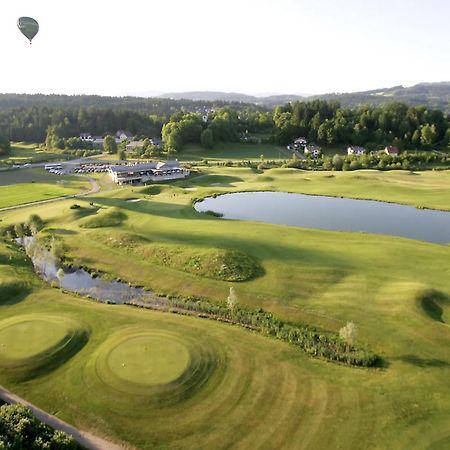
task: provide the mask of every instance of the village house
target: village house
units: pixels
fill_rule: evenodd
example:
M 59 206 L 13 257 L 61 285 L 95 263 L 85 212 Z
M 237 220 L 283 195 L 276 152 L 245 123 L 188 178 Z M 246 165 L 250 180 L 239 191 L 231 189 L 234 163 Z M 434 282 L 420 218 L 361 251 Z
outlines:
M 116 132 L 115 136 L 116 140 L 119 140 L 119 142 L 128 141 L 126 140 L 131 140 L 133 136 L 131 132 L 120 130 Z
M 347 150 L 347 154 L 349 155 L 353 155 L 360 156 L 364 154 L 365 153 L 365 149 L 363 147 L 355 146 L 349 146 Z
M 79 136 L 82 142 L 93 142 L 93 135 L 92 137 L 91 133 L 81 133 L 80 136 Z
M 306 155 L 310 155 L 314 158 L 316 158 L 321 154 L 321 150 L 319 147 L 310 145 L 306 145 L 304 148 L 304 154 Z
M 162 142 L 163 143 L 161 138 L 155 137 L 150 139 L 150 143 L 155 146 L 159 146 L 158 147 L 162 146 Z
M 384 153 L 390 156 L 398 156 L 399 154 L 399 150 L 396 146 L 392 146 L 386 146 L 384 150 Z
M 138 149 L 142 149 L 144 145 L 144 141 L 142 140 L 138 140 L 140 141 L 133 141 L 129 142 L 126 146 L 126 151 L 130 152 Z
M 94 147 L 98 148 L 103 147 L 104 139 L 102 136 L 92 136 L 92 141 L 91 141 Z
M 109 167 L 108 172 L 112 180 L 119 185 L 132 184 L 139 184 L 149 182 L 156 182 L 184 178 L 189 175 L 190 171 L 180 166 L 179 162 L 177 160 L 173 161 L 155 162 L 115 165 Z
M 303 147 L 307 145 L 307 139 L 304 137 L 300 137 L 296 139 L 295 138 L 293 145 L 294 148 L 297 149 L 301 147 Z

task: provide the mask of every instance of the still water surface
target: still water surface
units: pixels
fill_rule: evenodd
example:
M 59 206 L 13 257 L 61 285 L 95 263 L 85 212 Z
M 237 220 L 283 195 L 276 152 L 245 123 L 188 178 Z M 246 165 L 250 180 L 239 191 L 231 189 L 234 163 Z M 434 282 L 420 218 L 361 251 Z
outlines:
M 208 198 L 195 204 L 195 209 L 200 212 L 211 211 L 222 214 L 225 219 L 250 220 L 301 227 L 331 230 L 366 232 L 398 236 L 444 244 L 450 243 L 450 212 L 425 209 L 418 209 L 411 206 L 376 201 L 297 194 L 278 192 L 245 192 L 226 194 L 213 198 Z

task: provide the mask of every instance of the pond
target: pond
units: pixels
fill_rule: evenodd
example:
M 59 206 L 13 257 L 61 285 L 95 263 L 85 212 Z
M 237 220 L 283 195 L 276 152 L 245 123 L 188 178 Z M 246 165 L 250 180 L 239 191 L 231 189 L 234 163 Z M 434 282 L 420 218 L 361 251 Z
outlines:
M 195 204 L 195 209 L 199 212 L 211 211 L 222 215 L 226 219 L 250 220 L 285 225 L 339 231 L 346 231 L 365 232 L 399 236 L 443 244 L 450 243 L 450 212 L 416 208 L 411 206 L 376 201 L 297 194 L 278 192 L 242 192 L 221 195 L 214 198 L 207 198 Z

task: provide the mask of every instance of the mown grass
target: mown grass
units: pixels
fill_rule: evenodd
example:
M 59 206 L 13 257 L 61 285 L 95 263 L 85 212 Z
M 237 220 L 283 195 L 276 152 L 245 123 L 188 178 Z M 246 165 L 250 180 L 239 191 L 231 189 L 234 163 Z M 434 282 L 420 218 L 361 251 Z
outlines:
M 2 208 L 38 201 L 50 199 L 66 195 L 76 194 L 90 189 L 90 184 L 87 180 L 80 177 L 70 176 L 59 176 L 54 174 L 50 174 L 41 169 L 16 169 L 18 170 L 4 171 L 0 171 L 0 208 Z
M 51 152 L 39 149 L 38 144 L 21 142 L 12 143 L 11 152 L 7 155 L 0 155 L 0 165 L 5 164 L 22 164 L 56 160 L 61 159 L 61 154 L 57 152 Z
M 192 161 L 207 160 L 212 162 L 217 161 L 221 162 L 225 161 L 238 160 L 238 161 L 247 160 L 253 161 L 260 160 L 262 155 L 265 160 L 276 160 L 278 159 L 285 160 L 290 158 L 289 152 L 286 151 L 285 147 L 273 144 L 239 143 L 218 142 L 212 150 L 207 150 L 199 145 L 191 144 L 184 146 L 181 152 L 177 156 L 180 161 Z
M 127 217 L 127 215 L 121 211 L 117 209 L 113 209 L 111 210 L 106 210 L 100 211 L 94 216 L 90 217 L 82 222 L 80 225 L 85 228 L 95 228 L 114 227 L 120 225 Z
M 99 305 L 36 286 L 26 299 L 1 309 L 4 318 L 24 313 L 69 314 L 93 329 L 88 342 L 82 350 L 51 373 L 23 384 L 10 381 L 8 385 L 46 408 L 60 410 L 62 417 L 86 428 L 121 439 L 143 448 L 330 448 L 445 448 L 449 441 L 450 358 L 447 296 L 450 291 L 450 247 L 388 236 L 312 230 L 250 222 L 227 221 L 194 212 L 191 203 L 193 198 L 227 191 L 269 189 L 368 198 L 449 209 L 449 172 L 423 172 L 418 175 L 401 172 L 314 173 L 291 170 L 273 170 L 262 173 L 250 169 L 226 168 L 205 171 L 200 176 L 155 188 L 127 188 L 94 196 L 82 201 L 84 208 L 92 200 L 97 207 L 119 208 L 128 218 L 114 228 L 90 230 L 79 227 L 85 218 L 68 217 L 70 201 L 40 206 L 36 211 L 57 231 L 68 247 L 68 255 L 79 263 L 168 294 L 201 295 L 214 300 L 225 300 L 231 285 L 235 286 L 239 303 L 267 309 L 287 320 L 304 322 L 336 331 L 351 319 L 359 328 L 359 342 L 365 343 L 385 360 L 384 369 L 356 369 L 309 359 L 293 347 L 234 327 L 189 317 L 182 317 L 117 306 Z M 119 388 L 100 390 L 101 383 L 92 376 L 98 350 L 114 332 L 132 327 L 177 335 L 212 345 L 216 367 L 201 389 L 175 399 L 173 404 L 149 408 L 147 400 L 125 395 Z M 133 251 L 107 242 L 110 235 L 131 240 L 138 249 L 151 245 L 179 249 L 184 255 L 213 249 L 238 250 L 258 262 L 263 271 L 261 276 L 233 284 L 184 271 L 149 258 L 134 257 Z M 2 260 L 10 278 L 17 269 L 26 280 L 19 256 L 12 254 L 13 265 L 8 264 L 10 250 L 4 249 Z M 3 226 L 29 218 L 30 210 L 3 213 Z M 433 289 L 432 303 L 420 296 Z M 131 197 L 141 197 L 141 202 L 126 202 Z
M 293 347 L 226 324 L 133 308 L 100 304 L 73 297 L 35 282 L 30 267 L 25 277 L 35 288 L 22 302 L 2 308 L 2 321 L 15 320 L 22 316 L 67 317 L 92 329 L 86 345 L 70 358 L 63 360 L 49 372 L 38 374 L 25 382 L 7 377 L 0 371 L 0 383 L 49 411 L 58 411 L 58 416 L 84 429 L 142 448 L 231 448 L 245 449 L 254 447 L 287 449 L 310 448 L 402 448 L 409 446 L 444 449 L 450 434 L 448 421 L 450 388 L 447 381 L 450 370 L 450 360 L 447 350 L 450 339 L 446 326 L 431 319 L 417 308 L 411 296 L 416 289 L 410 283 L 386 293 L 380 300 L 388 303 L 386 310 L 380 307 L 372 321 L 364 318 L 375 314 L 353 302 L 329 302 L 342 309 L 343 315 L 351 315 L 363 329 L 363 337 L 381 349 L 388 362 L 385 369 L 356 369 L 307 358 Z M 190 356 L 198 369 L 185 373 L 191 375 L 175 385 L 164 385 L 164 394 L 153 386 L 144 387 L 136 374 L 120 378 L 122 363 L 144 364 L 140 353 L 136 359 L 116 358 L 115 349 L 120 352 L 122 343 L 131 344 L 136 336 L 155 336 L 169 343 L 174 339 L 186 346 L 201 352 Z M 0 253 L 7 254 L 17 252 L 0 245 Z

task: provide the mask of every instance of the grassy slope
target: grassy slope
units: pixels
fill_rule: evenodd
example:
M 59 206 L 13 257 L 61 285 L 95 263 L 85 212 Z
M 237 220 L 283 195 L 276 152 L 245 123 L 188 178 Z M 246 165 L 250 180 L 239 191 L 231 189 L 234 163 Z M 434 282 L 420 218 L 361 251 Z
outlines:
M 389 366 L 380 372 L 350 369 L 305 358 L 286 345 L 255 336 L 248 332 L 199 320 L 71 301 L 53 291 L 37 292 L 24 302 L 4 309 L 9 314 L 31 310 L 70 311 L 78 318 L 93 324 L 94 333 L 86 349 L 55 374 L 14 388 L 47 406 L 61 410 L 63 417 L 136 442 L 171 443 L 179 448 L 199 448 L 198 435 L 206 448 L 228 445 L 248 449 L 250 438 L 265 448 L 424 448 L 434 443 L 436 448 L 447 448 L 450 434 L 448 423 L 450 389 L 447 381 L 450 376 L 448 305 L 444 305 L 444 323 L 433 319 L 416 299 L 420 292 L 431 287 L 446 293 L 450 292 L 450 247 L 411 240 L 354 233 L 337 233 L 252 223 L 224 221 L 195 213 L 188 204 L 191 197 L 228 190 L 274 189 L 382 199 L 449 209 L 449 172 L 435 172 L 416 175 L 400 172 L 383 173 L 363 171 L 333 174 L 275 170 L 260 174 L 244 169 L 214 170 L 200 177 L 156 188 L 153 192 L 161 192 L 135 204 L 119 199 L 140 196 L 140 189 L 127 189 L 94 196 L 97 205 L 123 207 L 128 217 L 119 228 L 83 230 L 68 212 L 69 201 L 40 207 L 37 212 L 51 220 L 50 227 L 69 230 L 72 234 L 63 234 L 73 254 L 86 264 L 120 275 L 124 279 L 163 291 L 199 294 L 218 299 L 226 298 L 230 284 L 189 274 L 133 257 L 119 246 L 106 245 L 104 237 L 115 233 L 142 235 L 153 242 L 180 246 L 184 250 L 214 247 L 237 248 L 258 260 L 266 270 L 263 276 L 247 282 L 235 284 L 239 301 L 268 308 L 283 316 L 337 329 L 348 320 L 354 320 L 360 328 L 361 339 L 386 358 Z M 84 388 L 79 379 L 91 350 L 114 329 L 124 324 L 141 323 L 156 326 L 183 328 L 183 333 L 204 333 L 208 340 L 218 340 L 230 355 L 229 364 L 247 390 L 239 391 L 231 378 L 220 388 L 224 401 L 216 404 L 201 395 L 185 409 L 154 413 L 121 405 L 119 410 L 107 410 L 92 399 L 78 395 Z M 5 222 L 25 219 L 31 211 L 27 210 L 2 215 Z M 151 420 L 154 433 L 150 439 L 146 434 L 145 420 Z M 174 429 L 166 426 L 168 416 L 180 425 Z M 52 382 L 56 387 L 54 394 L 43 396 Z M 60 399 L 63 389 L 68 400 L 63 406 Z M 233 407 L 223 411 L 225 401 Z
M 50 174 L 41 169 L 20 169 L 10 171 L 0 172 L 0 208 L 12 206 L 35 201 L 45 200 L 71 194 L 75 194 L 90 188 L 90 184 L 83 178 L 71 176 L 59 176 L 54 174 Z
M 37 162 L 49 161 L 61 158 L 61 155 L 57 153 L 39 150 L 38 144 L 30 144 L 19 142 L 17 143 L 12 143 L 11 150 L 10 154 L 6 156 L 4 155 L 0 156 L 0 166 L 2 163 L 15 164 L 21 164 Z

